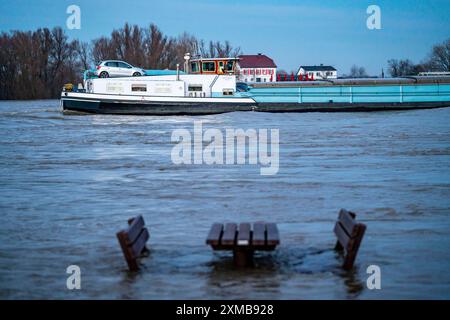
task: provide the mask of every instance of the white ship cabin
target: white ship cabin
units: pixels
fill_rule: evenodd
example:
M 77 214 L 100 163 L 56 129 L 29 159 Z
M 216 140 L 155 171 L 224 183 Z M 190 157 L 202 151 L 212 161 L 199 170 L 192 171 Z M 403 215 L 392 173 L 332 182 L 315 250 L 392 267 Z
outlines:
M 236 90 L 236 77 L 232 75 L 204 74 L 180 74 L 176 75 L 150 76 L 115 78 L 100 78 L 86 79 L 84 87 L 88 93 L 115 95 L 152 96 L 169 97 L 195 97 L 199 98 L 230 97 L 234 97 Z
M 237 61 L 240 60 L 237 58 L 200 58 L 196 59 L 191 59 L 189 62 L 189 74 L 218 75 L 234 75 L 235 73 Z

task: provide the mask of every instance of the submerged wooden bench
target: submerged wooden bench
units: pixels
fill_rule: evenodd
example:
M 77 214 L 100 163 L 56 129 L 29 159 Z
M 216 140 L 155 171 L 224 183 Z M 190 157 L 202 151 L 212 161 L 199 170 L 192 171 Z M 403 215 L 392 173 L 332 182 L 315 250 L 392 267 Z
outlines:
M 356 214 L 348 211 L 342 208 L 339 213 L 338 220 L 335 225 L 334 232 L 338 239 L 334 250 L 345 252 L 343 267 L 345 270 L 349 270 L 353 267 L 358 251 L 366 229 L 366 225 L 361 223 L 356 223 Z
M 146 247 L 146 243 L 149 238 L 149 233 L 145 225 L 144 220 L 142 216 L 138 216 L 128 220 L 128 228 L 117 233 L 117 237 L 130 271 L 138 271 L 139 269 L 138 259 L 145 253 L 149 251 Z
M 242 223 L 238 225 L 235 223 L 229 223 L 225 224 L 217 223 L 213 224 L 206 239 L 206 244 L 210 245 L 215 250 L 233 250 L 233 255 L 235 266 L 249 266 L 253 265 L 253 259 L 254 251 L 260 250 L 265 251 L 273 251 L 280 242 L 279 234 L 277 226 L 275 223 L 271 223 L 257 222 L 252 225 L 249 223 Z

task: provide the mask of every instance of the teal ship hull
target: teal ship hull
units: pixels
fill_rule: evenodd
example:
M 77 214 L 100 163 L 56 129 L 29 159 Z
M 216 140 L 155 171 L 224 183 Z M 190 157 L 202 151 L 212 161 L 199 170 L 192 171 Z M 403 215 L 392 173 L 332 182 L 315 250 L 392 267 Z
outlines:
M 274 112 L 307 112 L 320 111 L 324 112 L 347 111 L 372 111 L 420 109 L 446 107 L 450 106 L 450 77 L 409 77 L 407 78 L 381 79 L 342 79 L 323 81 L 301 82 L 249 83 L 244 91 L 239 93 L 243 96 L 252 98 L 256 102 L 255 111 Z

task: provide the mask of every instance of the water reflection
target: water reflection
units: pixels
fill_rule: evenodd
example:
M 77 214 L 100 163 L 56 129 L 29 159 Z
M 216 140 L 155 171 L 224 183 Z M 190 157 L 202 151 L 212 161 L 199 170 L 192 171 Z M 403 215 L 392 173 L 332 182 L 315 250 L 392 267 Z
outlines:
M 255 252 L 254 267 L 243 267 L 239 268 L 234 266 L 232 254 L 225 255 L 223 254 L 215 254 L 214 259 L 209 264 L 210 270 L 207 275 L 207 295 L 215 296 L 224 299 L 258 299 L 262 299 L 267 293 L 275 297 L 279 297 L 283 278 L 275 258 L 271 255 L 260 255 Z

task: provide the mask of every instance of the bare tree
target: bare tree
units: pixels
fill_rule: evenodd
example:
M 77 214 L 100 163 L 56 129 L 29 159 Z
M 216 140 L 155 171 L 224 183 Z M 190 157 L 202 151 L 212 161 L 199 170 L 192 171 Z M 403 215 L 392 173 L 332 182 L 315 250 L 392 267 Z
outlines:
M 356 78 L 363 78 L 368 77 L 368 75 L 364 67 L 360 67 L 356 65 L 353 65 L 350 70 L 349 77 Z
M 411 60 L 407 59 L 400 60 L 394 59 L 389 59 L 388 62 L 389 68 L 389 72 L 392 77 L 397 77 L 415 75 L 417 74 L 416 69 L 417 71 L 416 66 Z
M 90 69 L 91 59 L 91 52 L 90 48 L 89 43 L 85 42 L 81 42 L 77 40 L 76 40 L 75 44 L 76 52 L 78 56 L 81 68 L 84 70 L 86 70 Z
M 140 67 L 148 69 L 158 69 L 175 68 L 177 63 L 183 64 L 183 57 L 185 53 L 200 53 L 205 57 L 216 57 L 235 56 L 240 53 L 240 48 L 235 48 L 228 42 L 210 41 L 206 47 L 204 40 L 199 40 L 192 35 L 184 33 L 175 38 L 164 35 L 156 25 L 152 24 L 147 28 L 143 28 L 136 25 L 130 25 L 126 23 L 122 28 L 113 30 L 110 36 L 101 37 L 89 43 L 76 40 L 70 41 L 62 28 L 54 28 L 50 30 L 46 28 L 25 32 L 21 31 L 5 32 L 0 33 L 0 99 L 29 99 L 58 97 L 63 84 L 69 82 L 76 83 L 81 81 L 83 71 L 87 69 L 94 63 L 110 59 L 120 59 Z
M 437 71 L 450 72 L 450 38 L 441 44 L 433 46 L 432 52 L 429 59 L 429 64 L 432 70 Z
M 115 52 L 113 52 L 109 39 L 105 37 L 102 37 L 92 41 L 92 55 L 94 62 L 94 63 L 98 63 L 102 61 L 102 60 L 113 59 L 118 59 Z

